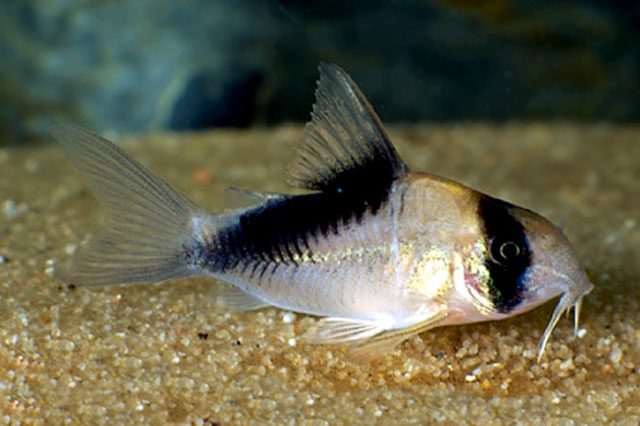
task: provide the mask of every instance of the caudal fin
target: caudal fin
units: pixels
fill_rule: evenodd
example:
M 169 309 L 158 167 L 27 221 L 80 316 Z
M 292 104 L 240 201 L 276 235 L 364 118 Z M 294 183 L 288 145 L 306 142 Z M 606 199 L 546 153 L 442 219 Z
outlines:
M 206 213 L 180 192 L 153 174 L 113 143 L 85 129 L 67 125 L 53 125 L 49 132 L 75 164 L 85 175 L 93 191 L 106 213 L 104 229 L 92 242 L 75 256 L 70 269 L 62 274 L 62 278 L 76 284 L 93 285 L 125 284 L 161 281 L 196 275 L 194 269 L 185 261 L 183 246 L 192 240 L 194 218 L 207 217 Z

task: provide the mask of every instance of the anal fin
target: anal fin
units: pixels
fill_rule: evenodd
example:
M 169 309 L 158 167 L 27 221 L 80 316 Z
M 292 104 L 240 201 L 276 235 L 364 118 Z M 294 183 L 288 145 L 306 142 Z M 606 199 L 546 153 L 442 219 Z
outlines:
M 221 283 L 214 288 L 214 296 L 217 306 L 231 310 L 244 311 L 260 309 L 269 305 L 267 302 L 232 285 Z

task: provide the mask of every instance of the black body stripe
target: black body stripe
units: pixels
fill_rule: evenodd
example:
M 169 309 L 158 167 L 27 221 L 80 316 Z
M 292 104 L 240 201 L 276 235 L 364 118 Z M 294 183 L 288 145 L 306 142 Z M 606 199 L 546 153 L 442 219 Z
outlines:
M 339 223 L 353 220 L 359 223 L 367 209 L 375 214 L 388 197 L 390 184 L 383 187 L 370 187 L 360 191 L 345 191 L 323 192 L 271 199 L 239 216 L 236 223 L 222 229 L 211 239 L 220 243 L 205 247 L 199 247 L 199 252 L 207 269 L 213 272 L 224 272 L 239 264 L 245 267 L 257 263 L 273 263 L 296 264 L 299 257 L 309 253 L 309 239 L 338 232 Z M 266 268 L 259 272 L 264 275 Z
M 527 239 L 522 224 L 510 214 L 510 209 L 515 206 L 503 201 L 486 196 L 482 196 L 479 205 L 479 214 L 484 223 L 485 232 L 487 237 L 489 254 L 485 260 L 485 264 L 489 270 L 491 279 L 489 285 L 490 296 L 495 309 L 500 312 L 509 312 L 523 301 L 526 290 L 526 274 L 531 262 L 531 254 Z M 514 243 L 518 245 L 518 254 L 501 258 L 499 254 L 500 245 L 506 243 Z

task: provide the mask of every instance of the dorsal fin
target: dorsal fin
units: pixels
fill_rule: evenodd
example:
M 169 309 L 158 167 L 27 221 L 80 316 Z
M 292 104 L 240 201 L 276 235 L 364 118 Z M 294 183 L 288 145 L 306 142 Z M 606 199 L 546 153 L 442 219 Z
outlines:
M 337 65 L 321 63 L 319 67 L 320 76 L 316 93 L 316 101 L 312 113 L 312 119 L 306 126 L 300 143 L 293 159 L 288 168 L 288 183 L 297 187 L 328 192 L 347 192 L 351 190 L 359 190 L 364 186 L 389 187 L 393 181 L 407 173 L 407 168 L 395 150 L 378 116 L 351 78 Z

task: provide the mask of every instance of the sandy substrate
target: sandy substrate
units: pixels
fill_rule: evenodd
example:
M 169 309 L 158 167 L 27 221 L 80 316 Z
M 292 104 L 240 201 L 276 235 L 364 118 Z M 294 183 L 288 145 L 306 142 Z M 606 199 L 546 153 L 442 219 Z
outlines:
M 48 145 L 31 149 L 0 148 L 0 424 L 315 424 L 426 424 L 438 421 L 474 424 L 639 424 L 640 416 L 640 127 L 552 125 L 476 125 L 393 127 L 391 134 L 411 168 L 442 174 L 545 215 L 553 221 L 566 223 L 566 230 L 595 285 L 592 300 L 585 300 L 579 337 L 573 336 L 573 320 L 561 319 L 541 364 L 536 362 L 536 345 L 556 302 L 549 303 L 525 315 L 499 322 L 436 329 L 411 339 L 372 364 L 356 365 L 346 359 L 341 345 L 313 346 L 299 339 L 315 318 L 274 309 L 232 313 L 218 309 L 212 301 L 213 280 L 201 279 L 133 287 L 76 288 L 53 277 L 56 268 L 98 228 L 99 208 L 78 174 L 59 149 Z M 160 175 L 211 210 L 224 209 L 224 188 L 230 185 L 270 191 L 287 191 L 284 169 L 301 128 L 287 127 L 269 130 L 147 136 L 126 141 L 122 146 Z

